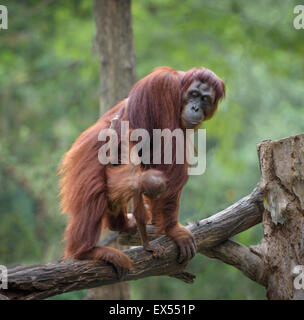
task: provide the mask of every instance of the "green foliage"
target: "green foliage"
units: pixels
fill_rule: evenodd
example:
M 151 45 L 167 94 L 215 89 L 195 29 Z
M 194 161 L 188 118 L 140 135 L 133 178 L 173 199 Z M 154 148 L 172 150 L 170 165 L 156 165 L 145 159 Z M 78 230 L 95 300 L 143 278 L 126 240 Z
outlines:
M 227 83 L 227 96 L 213 120 L 203 125 L 207 132 L 207 169 L 204 175 L 191 177 L 182 195 L 180 216 L 183 223 L 206 217 L 224 208 L 249 193 L 259 180 L 260 175 L 256 152 L 256 144 L 265 139 L 277 139 L 304 131 L 303 69 L 304 31 L 293 29 L 293 9 L 297 1 L 259 0 L 248 2 L 237 0 L 202 1 L 198 0 L 133 0 L 134 41 L 136 49 L 138 79 L 148 73 L 156 66 L 169 65 L 179 70 L 186 70 L 195 66 L 205 66 L 217 73 Z M 80 132 L 92 124 L 98 118 L 99 82 L 98 59 L 93 47 L 95 32 L 92 1 L 23 1 L 12 0 L 0 2 L 9 8 L 9 30 L 0 30 L 0 220 L 0 263 L 11 264 L 26 262 L 45 262 L 60 258 L 62 250 L 61 240 L 66 218 L 59 214 L 57 168 L 62 156 Z M 237 270 L 220 262 L 197 255 L 189 265 L 189 271 L 198 275 L 194 285 L 186 285 L 175 279 L 163 278 L 152 278 L 131 282 L 133 299 L 242 299 L 265 298 L 265 290 L 248 279 Z M 237 241 L 249 245 L 258 243 L 264 233 L 260 225 L 237 236 Z M 86 291 L 81 291 L 58 296 L 57 299 L 81 299 Z
M 37 243 L 33 232 L 33 228 L 27 223 L 26 219 L 19 214 L 13 213 L 1 213 L 1 224 L 0 233 L 1 243 L 0 250 L 1 264 L 16 264 L 21 257 L 28 262 L 38 260 L 42 253 L 38 243 Z

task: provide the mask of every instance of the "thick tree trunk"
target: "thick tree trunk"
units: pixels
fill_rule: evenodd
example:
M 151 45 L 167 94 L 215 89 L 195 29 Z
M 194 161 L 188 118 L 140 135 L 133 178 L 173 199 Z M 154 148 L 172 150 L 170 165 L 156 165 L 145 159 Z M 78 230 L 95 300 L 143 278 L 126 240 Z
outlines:
M 304 299 L 303 282 L 303 275 L 300 274 L 302 267 L 294 274 L 294 267 L 304 265 L 304 238 L 303 234 L 304 220 L 304 134 L 276 141 L 266 141 L 260 144 L 258 147 L 262 177 L 260 186 L 265 196 L 264 201 L 265 210 L 263 216 L 264 238 L 260 244 L 254 250 L 259 253 L 266 267 L 268 280 L 267 289 L 267 297 L 270 299 Z M 297 276 L 302 277 L 302 282 L 300 281 L 302 289 L 297 290 L 294 285 L 294 278 Z
M 132 16 L 131 18 L 131 0 L 94 0 L 94 12 L 97 31 L 96 40 L 96 45 L 98 49 L 100 70 L 100 110 L 101 115 L 121 100 L 127 97 L 131 87 L 134 83 L 136 79 L 135 72 L 135 57 L 133 45 Z
M 131 0 L 94 0 L 94 13 L 97 31 L 96 36 L 96 46 L 98 50 L 100 70 L 100 114 L 104 113 L 118 102 L 127 97 L 131 87 L 135 81 L 135 58 L 133 44 L 132 19 L 131 14 Z M 129 284 L 125 282 L 101 288 L 90 289 L 85 299 L 101 300 L 110 299 L 130 299 L 129 288 Z M 122 249 L 127 248 L 114 243 L 113 246 Z

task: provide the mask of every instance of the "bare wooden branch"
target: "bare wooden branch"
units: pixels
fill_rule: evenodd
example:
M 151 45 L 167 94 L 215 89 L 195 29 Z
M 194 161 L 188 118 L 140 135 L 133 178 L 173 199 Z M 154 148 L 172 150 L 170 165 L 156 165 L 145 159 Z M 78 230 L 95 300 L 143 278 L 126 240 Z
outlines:
M 62 293 L 77 290 L 111 284 L 118 282 L 116 274 L 112 267 L 102 262 L 69 260 L 49 264 L 24 267 L 20 266 L 8 270 L 8 289 L 0 291 L 0 294 L 13 299 L 42 299 Z M 193 234 L 199 251 L 218 245 L 232 236 L 253 226 L 261 221 L 263 210 L 263 197 L 258 186 L 252 193 L 228 208 L 208 218 L 192 224 L 189 227 Z M 162 236 L 155 240 L 165 248 L 165 256 L 161 259 L 154 259 L 151 254 L 145 251 L 140 247 L 133 248 L 125 251 L 133 261 L 133 268 L 124 279 L 125 281 L 134 280 L 150 276 L 159 276 L 163 275 L 176 277 L 189 283 L 192 276 L 184 272 L 185 265 L 181 265 L 177 263 L 178 249 L 174 242 L 166 236 Z M 130 244 L 135 242 L 135 235 L 129 235 Z M 253 271 L 247 271 L 247 275 L 252 275 Z
M 194 281 L 196 277 L 196 276 L 188 272 L 184 271 L 184 272 L 168 275 L 171 277 L 184 281 L 184 282 L 192 284 Z
M 215 258 L 220 260 L 227 264 L 231 265 L 235 267 L 244 273 L 247 277 L 256 282 L 264 286 L 268 285 L 267 284 L 267 280 L 266 269 L 264 264 L 261 258 L 247 247 L 231 240 L 228 240 L 216 246 L 209 249 L 201 249 L 199 252 L 211 258 Z
M 263 196 L 260 191 L 259 186 L 257 186 L 250 195 L 243 198 L 231 206 L 208 218 L 195 223 L 191 223 L 189 227 L 195 238 L 199 250 L 202 248 L 209 248 L 213 247 L 235 235 L 261 222 L 262 217 L 262 213 L 264 209 L 263 204 Z M 138 232 L 132 234 L 128 233 L 121 233 L 118 240 L 120 244 L 137 245 L 140 243 L 140 237 Z M 150 239 L 155 239 L 156 229 L 153 225 L 147 225 L 147 231 Z

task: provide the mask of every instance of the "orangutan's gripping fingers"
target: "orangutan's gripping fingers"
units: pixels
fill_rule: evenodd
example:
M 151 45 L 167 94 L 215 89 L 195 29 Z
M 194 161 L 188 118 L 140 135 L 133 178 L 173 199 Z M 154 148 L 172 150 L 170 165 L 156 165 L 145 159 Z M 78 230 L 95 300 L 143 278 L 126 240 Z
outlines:
M 180 250 L 178 258 L 178 262 L 181 263 L 183 263 L 191 259 L 195 256 L 196 250 L 196 246 L 192 235 L 190 234 L 188 235 L 183 237 L 183 238 L 176 240 L 176 242 Z
M 189 231 L 189 234 L 195 247 L 196 249 L 197 247 L 197 246 L 194 238 L 192 233 Z
M 112 261 L 108 261 L 113 267 L 117 275 L 118 280 L 124 280 L 130 269 L 132 269 L 132 265 L 130 263 L 131 260 L 128 257 L 128 256 L 122 253 L 120 256 L 120 259 L 116 259 L 116 256 Z
M 192 259 L 194 257 L 196 253 L 197 247 L 196 243 L 194 241 L 194 246 L 191 246 L 190 250 L 191 248 L 191 253 Z
M 179 247 L 179 254 L 177 259 L 178 263 L 182 264 L 185 260 L 188 260 L 184 257 L 186 257 L 186 249 L 184 245 L 182 244 L 178 245 Z
M 96 247 L 89 252 L 84 256 L 83 255 L 82 259 L 86 259 L 99 260 L 104 261 L 113 266 L 114 269 L 117 274 L 118 280 L 123 280 L 128 272 L 132 267 L 132 260 L 129 258 L 130 257 L 121 251 L 115 248 L 104 246 L 98 246 L 100 247 Z
M 153 257 L 158 258 L 162 257 L 163 256 L 165 251 L 164 247 L 160 246 L 162 245 L 157 244 L 153 244 L 149 243 L 149 244 L 144 245 L 144 248 L 146 251 L 153 252 Z
M 127 268 L 125 268 L 119 265 L 112 264 L 112 265 L 114 269 L 117 274 L 117 279 L 121 281 L 124 280 L 129 271 L 129 269 Z
M 179 224 L 172 228 L 168 231 L 167 235 L 173 239 L 178 246 L 179 248 L 179 255 L 177 260 L 179 263 L 183 263 L 193 258 L 195 255 L 197 247 L 195 241 L 195 240 L 190 230 L 186 228 Z

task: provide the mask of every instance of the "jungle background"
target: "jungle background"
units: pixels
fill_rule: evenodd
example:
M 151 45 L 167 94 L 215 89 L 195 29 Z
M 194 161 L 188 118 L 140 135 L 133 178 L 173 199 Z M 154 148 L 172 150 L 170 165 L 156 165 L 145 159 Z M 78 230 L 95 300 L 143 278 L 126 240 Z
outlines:
M 304 132 L 304 30 L 295 30 L 293 26 L 293 7 L 303 1 L 269 0 L 244 1 L 238 0 L 145 0 L 133 0 L 132 10 L 137 80 L 149 73 L 157 66 L 168 65 L 179 70 L 187 70 L 195 66 L 203 66 L 211 69 L 223 79 L 227 86 L 227 95 L 214 118 L 201 127 L 207 129 L 207 171 L 201 176 L 191 176 L 182 194 L 180 216 L 182 224 L 207 217 L 225 208 L 252 191 L 260 177 L 256 145 L 265 139 L 277 139 Z M 99 116 L 99 78 L 98 55 L 94 47 L 95 31 L 92 1 L 69 0 L 21 1 L 0 1 L 9 8 L 8 30 L 0 30 L 0 265 L 46 263 L 61 258 L 63 246 L 62 237 L 67 219 L 59 211 L 57 168 L 63 155 L 82 131 L 95 122 Z M 171 278 L 147 278 L 131 282 L 131 299 L 265 299 L 265 290 L 232 267 L 198 254 L 189 264 L 188 270 L 198 276 L 193 286 Z M 238 235 L 236 240 L 246 245 L 258 244 L 263 235 L 262 226 L 257 226 Z M 58 295 L 55 299 L 83 299 L 87 290 Z

